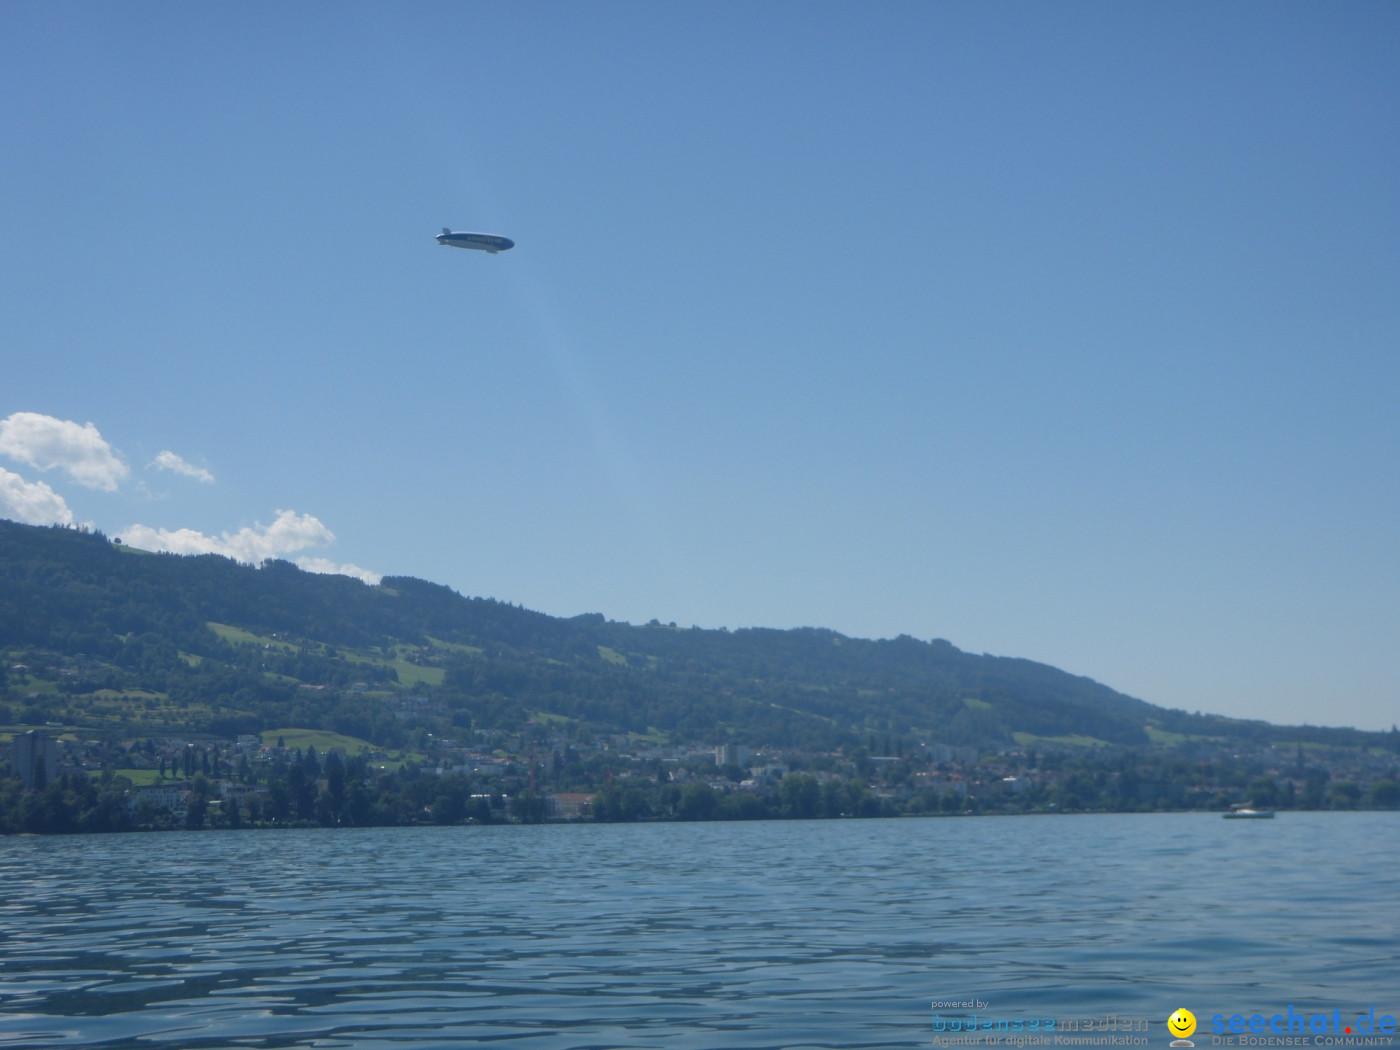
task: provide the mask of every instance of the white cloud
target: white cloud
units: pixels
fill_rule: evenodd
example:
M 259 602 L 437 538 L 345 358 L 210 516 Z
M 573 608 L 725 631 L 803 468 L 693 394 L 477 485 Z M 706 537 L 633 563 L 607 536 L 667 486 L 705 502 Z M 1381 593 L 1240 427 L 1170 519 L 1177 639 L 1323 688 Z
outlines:
M 164 450 L 156 456 L 151 465 L 162 470 L 166 470 L 195 479 L 203 483 L 210 484 L 214 483 L 214 477 L 211 472 L 206 469 L 194 466 L 172 451 Z
M 278 510 L 276 519 L 269 527 L 259 524 L 215 537 L 190 529 L 155 529 L 142 525 L 132 525 L 122 532 L 123 539 L 131 545 L 145 549 L 182 554 L 218 553 L 246 563 L 257 564 L 268 558 L 280 558 L 308 547 L 332 543 L 335 538 L 328 528 L 312 515 L 299 515 L 293 510 Z
M 320 546 L 334 542 L 335 537 L 325 525 L 312 515 L 298 515 L 294 510 L 279 510 L 276 519 L 269 527 L 259 524 L 215 537 L 190 529 L 166 530 L 138 524 L 130 526 L 120 533 L 125 544 L 143 549 L 181 554 L 217 553 L 251 565 L 270 558 L 283 558 L 309 547 Z M 350 575 L 376 585 L 380 576 L 352 564 L 338 565 L 325 558 L 302 557 L 296 564 L 308 571 Z
M 359 579 L 368 584 L 376 586 L 381 582 L 382 575 L 349 563 L 336 563 L 328 559 L 317 557 L 301 557 L 296 560 L 296 565 L 305 571 L 317 573 L 346 575 Z
M 0 515 L 22 523 L 38 525 L 60 524 L 69 525 L 73 523 L 73 516 L 65 501 L 44 482 L 27 482 L 20 476 L 0 467 Z
M 128 469 L 91 422 L 84 425 L 37 413 L 17 411 L 0 422 L 0 453 L 44 471 L 57 467 L 63 469 L 78 483 L 93 489 L 115 492 L 119 481 L 127 475 Z

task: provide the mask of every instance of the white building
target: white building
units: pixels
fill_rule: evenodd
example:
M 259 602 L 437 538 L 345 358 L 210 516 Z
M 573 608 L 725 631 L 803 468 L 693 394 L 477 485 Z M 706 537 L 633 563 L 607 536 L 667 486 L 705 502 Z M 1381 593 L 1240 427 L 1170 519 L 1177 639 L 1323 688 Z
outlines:
M 137 788 L 128 795 L 128 807 L 134 811 L 142 801 L 147 801 L 157 808 L 179 813 L 184 812 L 189 786 L 178 786 L 174 784 L 164 784 Z
M 578 819 L 589 815 L 594 794 L 588 793 L 557 793 L 547 796 L 550 815 L 566 819 Z

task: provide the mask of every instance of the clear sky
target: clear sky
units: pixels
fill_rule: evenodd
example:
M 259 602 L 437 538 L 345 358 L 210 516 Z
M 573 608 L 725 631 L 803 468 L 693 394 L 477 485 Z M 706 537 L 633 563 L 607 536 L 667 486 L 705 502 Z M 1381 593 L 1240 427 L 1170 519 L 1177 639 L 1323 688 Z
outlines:
M 1395 3 L 704 3 L 129 4 L 5 2 L 0 17 L 0 517 L 85 523 L 144 546 L 286 557 L 314 568 L 421 577 L 548 612 L 729 627 L 818 625 L 865 637 L 942 637 L 967 650 L 1040 659 L 1165 706 L 1281 721 L 1386 728 L 1400 719 L 1400 13 Z M 518 247 L 498 256 L 437 246 L 441 226 L 505 233 Z

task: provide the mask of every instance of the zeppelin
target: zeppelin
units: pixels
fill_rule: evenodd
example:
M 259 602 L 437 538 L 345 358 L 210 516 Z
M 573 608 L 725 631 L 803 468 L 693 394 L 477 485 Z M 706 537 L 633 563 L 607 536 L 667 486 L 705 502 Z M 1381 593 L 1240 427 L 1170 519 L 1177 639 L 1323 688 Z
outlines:
M 455 231 L 443 227 L 442 233 L 436 237 L 437 242 L 442 245 L 466 249 L 482 250 L 493 254 L 513 248 L 515 242 L 506 237 L 488 233 Z

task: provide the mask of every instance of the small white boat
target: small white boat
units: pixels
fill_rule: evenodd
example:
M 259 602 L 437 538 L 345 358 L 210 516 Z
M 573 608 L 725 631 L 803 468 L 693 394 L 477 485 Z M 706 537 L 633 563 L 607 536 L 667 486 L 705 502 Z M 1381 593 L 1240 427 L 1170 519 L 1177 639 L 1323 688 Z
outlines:
M 1272 819 L 1275 815 L 1274 810 L 1258 809 L 1249 804 L 1235 804 L 1229 812 L 1223 814 L 1225 819 Z

